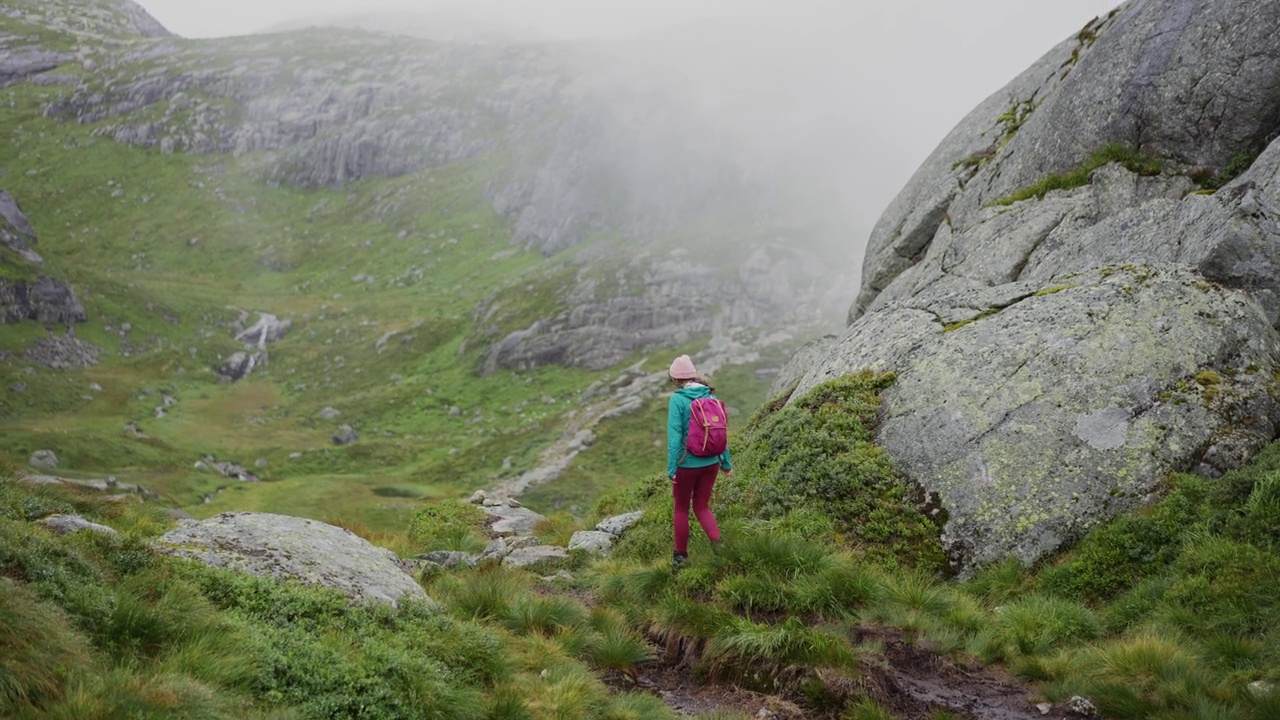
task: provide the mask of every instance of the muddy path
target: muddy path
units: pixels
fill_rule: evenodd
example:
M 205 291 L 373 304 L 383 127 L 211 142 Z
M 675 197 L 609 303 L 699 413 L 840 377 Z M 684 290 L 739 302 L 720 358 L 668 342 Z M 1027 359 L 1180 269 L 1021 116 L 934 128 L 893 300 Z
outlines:
M 966 720 L 1081 720 L 1098 715 L 1078 713 L 1061 703 L 1046 707 L 1031 687 L 994 668 L 961 666 L 949 658 L 905 641 L 897 630 L 864 626 L 855 633 L 854 641 L 880 646 L 884 652 L 870 655 L 863 662 L 861 680 L 857 683 L 856 694 L 868 696 L 903 720 L 928 720 L 941 710 Z M 754 692 L 728 684 L 705 681 L 693 672 L 688 654 L 677 659 L 668 652 L 667 661 L 641 667 L 634 680 L 627 680 L 628 689 L 655 694 L 681 717 L 697 717 L 719 712 L 733 712 L 745 717 L 772 720 L 832 720 L 840 715 L 838 710 L 825 714 L 806 709 L 787 696 Z

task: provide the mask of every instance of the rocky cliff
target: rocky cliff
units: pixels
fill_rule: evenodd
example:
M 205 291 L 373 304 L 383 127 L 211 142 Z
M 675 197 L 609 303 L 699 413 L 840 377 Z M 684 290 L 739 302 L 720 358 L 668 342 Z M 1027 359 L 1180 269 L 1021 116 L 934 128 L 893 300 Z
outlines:
M 0 325 L 34 320 L 48 327 L 84 322 L 87 318 L 86 312 L 70 285 L 38 272 L 43 260 L 33 249 L 37 239 L 28 219 L 11 195 L 0 189 Z
M 1102 521 L 1157 497 L 1168 472 L 1190 470 L 1212 476 L 1239 465 L 1276 437 L 1280 421 L 1280 276 L 1280 5 L 1242 0 L 1132 0 L 1065 41 L 966 117 L 927 160 L 876 224 L 866 253 L 861 294 L 850 311 L 850 327 L 815 359 L 795 361 L 778 384 L 806 388 L 859 367 L 895 370 L 900 380 L 884 395 L 888 410 L 879 438 L 911 480 L 938 494 L 950 515 L 943 538 L 962 570 L 1011 555 L 1032 564 Z

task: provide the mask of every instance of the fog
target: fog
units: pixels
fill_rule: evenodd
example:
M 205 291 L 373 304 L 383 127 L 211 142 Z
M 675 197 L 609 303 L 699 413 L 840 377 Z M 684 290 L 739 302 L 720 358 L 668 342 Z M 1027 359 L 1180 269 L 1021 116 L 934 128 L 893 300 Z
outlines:
M 177 0 L 143 0 L 142 4 L 171 31 L 190 38 L 233 35 L 317 24 L 360 25 L 464 42 L 573 42 L 609 68 L 608 80 L 628 86 L 634 97 L 658 97 L 700 137 L 715 137 L 734 152 L 746 172 L 770 178 L 778 193 L 797 199 L 842 241 L 850 259 L 856 263 L 875 219 L 943 136 L 973 107 L 1091 19 L 1118 6 L 1116 0 L 972 0 L 962 3 L 951 0 L 796 0 L 472 0 L 464 4 L 430 1 L 377 3 L 336 0 L 227 0 L 214 4 Z

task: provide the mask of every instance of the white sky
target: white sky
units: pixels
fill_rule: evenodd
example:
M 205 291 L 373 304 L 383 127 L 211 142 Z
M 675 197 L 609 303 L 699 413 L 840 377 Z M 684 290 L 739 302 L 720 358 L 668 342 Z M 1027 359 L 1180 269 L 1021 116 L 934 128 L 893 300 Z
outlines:
M 213 37 L 254 33 L 282 22 L 311 17 L 368 13 L 386 10 L 442 11 L 498 21 L 559 39 L 585 37 L 620 37 L 690 20 L 715 19 L 773 23 L 793 15 L 817 13 L 835 17 L 867 19 L 865 42 L 884 42 L 909 36 L 914 23 L 935 23 L 942 19 L 953 25 L 957 36 L 1000 41 L 998 45 L 1029 45 L 1046 48 L 1095 15 L 1103 14 L 1120 3 L 1115 0 L 873 0 L 467 0 L 206 0 L 141 0 L 140 4 L 170 30 L 185 37 Z M 1004 30 L 1019 30 L 1017 36 L 1004 35 Z

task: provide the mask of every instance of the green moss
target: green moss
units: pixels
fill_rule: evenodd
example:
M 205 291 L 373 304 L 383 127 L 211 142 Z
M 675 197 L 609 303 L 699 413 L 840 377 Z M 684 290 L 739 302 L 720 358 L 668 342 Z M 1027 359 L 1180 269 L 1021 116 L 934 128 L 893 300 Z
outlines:
M 895 381 L 894 375 L 861 372 L 824 383 L 775 412 L 761 414 L 745 431 L 735 451 L 735 473 L 725 484 L 725 498 L 744 504 L 747 514 L 778 518 L 793 510 L 812 509 L 828 514 L 847 543 L 862 550 L 875 562 L 939 567 L 943 565 L 938 519 L 926 515 L 924 493 L 894 471 L 889 456 L 873 442 L 880 415 L 880 392 Z
M 988 308 L 971 318 L 943 325 L 944 332 L 950 332 L 954 331 L 988 317 L 998 314 L 1003 308 Z
M 1221 376 L 1216 372 L 1212 370 L 1204 370 L 1196 374 L 1195 380 L 1201 387 L 1207 387 L 1217 385 L 1222 382 Z
M 1257 159 L 1260 153 L 1256 152 L 1242 153 L 1235 154 L 1228 163 L 1215 173 L 1210 170 L 1205 170 L 1198 178 L 1193 174 L 1192 179 L 1199 183 L 1203 192 L 1210 194 L 1221 188 L 1249 169 Z
M 994 201 L 989 205 L 998 207 L 1007 206 L 1028 199 L 1043 199 L 1050 191 L 1074 189 L 1088 184 L 1090 176 L 1094 170 L 1113 162 L 1120 164 L 1132 172 L 1145 176 L 1158 175 L 1162 169 L 1162 163 L 1159 159 L 1144 155 L 1139 150 L 1116 144 L 1110 144 L 1095 153 L 1084 164 L 1067 173 L 1051 175 L 1034 184 Z
M 1032 296 L 1037 297 L 1043 297 L 1055 294 L 1078 287 L 1076 284 L 1065 284 L 1046 288 L 1045 288 L 1037 292 Z

